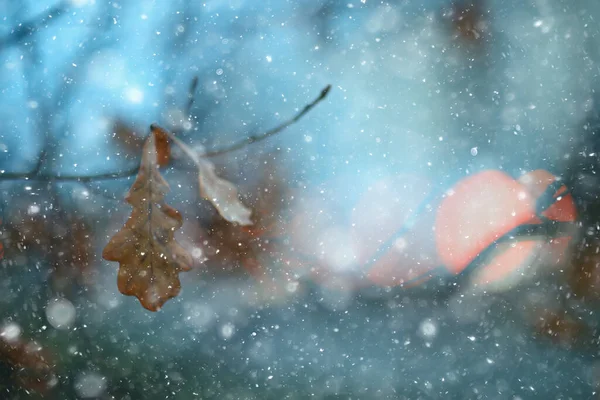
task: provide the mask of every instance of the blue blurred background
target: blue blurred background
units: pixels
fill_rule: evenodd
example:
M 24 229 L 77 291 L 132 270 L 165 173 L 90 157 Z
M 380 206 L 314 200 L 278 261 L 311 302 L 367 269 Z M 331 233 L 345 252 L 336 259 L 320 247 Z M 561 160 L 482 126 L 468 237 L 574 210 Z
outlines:
M 5 222 L 40 213 L 55 219 L 73 212 L 89 223 L 96 273 L 93 289 L 70 293 L 50 288 L 44 253 L 3 260 L 0 311 L 6 327 L 16 327 L 54 352 L 60 364 L 49 398 L 181 399 L 204 398 L 235 399 L 383 399 L 454 398 L 509 399 L 592 398 L 599 385 L 597 351 L 566 348 L 535 338 L 523 320 L 521 302 L 541 294 L 529 289 L 501 298 L 436 300 L 435 296 L 364 296 L 307 285 L 302 291 L 286 285 L 287 299 L 274 301 L 246 274 L 182 274 L 183 292 L 156 315 L 145 311 L 134 298 L 124 297 L 116 289 L 116 266 L 96 256 L 131 211 L 122 199 L 132 179 L 102 180 L 83 183 L 41 180 L 3 179 L 3 174 L 32 172 L 43 154 L 40 172 L 48 176 L 102 174 L 134 168 L 139 160 L 114 137 L 117 120 L 143 138 L 153 121 L 180 132 L 179 137 L 192 146 L 216 149 L 279 125 L 311 101 L 328 84 L 333 85 L 329 96 L 304 118 L 279 135 L 214 160 L 220 174 L 239 185 L 243 196 L 251 192 L 268 166 L 278 172 L 287 190 L 312 191 L 324 186 L 341 214 L 350 214 L 363 187 L 399 173 L 416 174 L 444 189 L 463 176 L 486 169 L 501 169 L 514 176 L 541 167 L 573 181 L 581 169 L 593 176 L 597 101 L 600 35 L 600 3 L 590 0 L 576 2 L 557 0 L 454 2 L 447 0 L 409 1 L 336 0 L 288 1 L 215 0 L 199 1 L 7 0 L 0 2 L 0 189 Z M 172 188 L 168 201 L 188 218 L 204 221 L 215 212 L 198 201 L 194 177 L 178 161 L 165 174 Z M 48 322 L 48 304 L 58 297 L 68 299 L 59 312 L 69 320 L 69 330 Z M 25 395 L 7 366 L 1 384 L 7 399 Z M 190 121 L 184 113 L 191 81 L 199 79 Z M 203 243 L 186 230 L 190 242 Z M 592 198 L 587 186 L 580 191 Z

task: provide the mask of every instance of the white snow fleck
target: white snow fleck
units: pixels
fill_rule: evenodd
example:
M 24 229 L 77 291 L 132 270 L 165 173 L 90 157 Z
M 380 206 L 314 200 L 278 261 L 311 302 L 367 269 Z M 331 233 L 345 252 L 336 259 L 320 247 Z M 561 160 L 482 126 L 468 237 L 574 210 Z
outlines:
M 434 338 L 437 334 L 438 329 L 437 328 L 436 324 L 431 320 L 427 319 L 420 324 L 419 329 L 419 334 L 426 339 L 430 339 Z
M 405 238 L 399 237 L 401 238 L 396 239 L 393 244 L 393 247 L 396 251 L 401 253 L 402 252 L 407 248 L 407 242 Z
M 204 253 L 202 249 L 203 248 L 195 247 L 194 247 L 191 252 L 192 257 L 196 259 L 199 259 L 203 257 Z
M 189 303 L 184 305 L 184 318 L 187 323 L 192 326 L 198 330 L 203 331 L 211 327 L 215 320 L 215 316 L 214 312 L 212 308 L 206 305 L 202 304 Z
M 106 387 L 106 379 L 100 375 L 94 372 L 87 372 L 79 375 L 75 382 L 75 389 L 78 395 L 83 398 L 94 398 L 100 396 L 104 391 Z
M 0 337 L 2 337 L 5 341 L 10 342 L 16 341 L 19 337 L 21 333 L 21 329 L 20 326 L 15 323 L 9 323 L 2 327 L 0 331 Z
M 35 215 L 39 213 L 41 209 L 39 205 L 35 204 L 33 204 L 29 206 L 27 212 L 28 215 Z
M 221 335 L 224 339 L 228 339 L 232 337 L 233 335 L 235 330 L 235 326 L 231 323 L 225 323 L 221 328 Z
M 45 311 L 48 322 L 56 329 L 67 329 L 73 325 L 76 315 L 76 309 L 70 301 L 66 299 L 54 299 L 48 303 Z
M 299 285 L 299 282 L 295 281 L 294 281 L 287 283 L 286 288 L 286 290 L 290 293 L 295 293 Z
M 133 87 L 125 89 L 125 96 L 128 101 L 135 104 L 140 104 L 143 100 L 144 98 L 144 94 L 140 89 Z

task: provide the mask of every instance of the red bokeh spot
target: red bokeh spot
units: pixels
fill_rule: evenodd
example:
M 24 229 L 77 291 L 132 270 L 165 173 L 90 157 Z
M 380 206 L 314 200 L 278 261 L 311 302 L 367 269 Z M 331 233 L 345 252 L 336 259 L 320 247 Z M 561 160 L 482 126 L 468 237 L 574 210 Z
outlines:
M 522 237 L 496 243 L 498 239 L 520 226 L 542 223 L 543 218 L 562 222 L 575 221 L 577 214 L 573 198 L 562 185 L 555 193 L 546 193 L 548 187 L 557 179 L 547 171 L 539 170 L 528 173 L 517 180 L 500 171 L 485 171 L 463 179 L 442 196 L 434 194 L 432 185 L 428 179 L 416 175 L 402 174 L 377 181 L 362 189 L 363 193 L 353 208 L 349 219 L 342 211 L 334 196 L 323 191 L 306 196 L 298 195 L 294 216 L 289 226 L 289 252 L 285 262 L 293 275 L 308 276 L 321 285 L 338 287 L 351 290 L 370 285 L 411 287 L 421 285 L 433 276 L 460 273 L 485 250 L 490 251 L 472 273 L 471 282 L 483 286 L 496 284 L 504 286 L 520 279 L 521 272 L 534 273 L 535 269 L 524 268 L 556 265 L 564 261 L 571 238 L 568 232 L 552 239 L 545 235 Z M 537 216 L 536 209 L 540 200 L 548 207 Z
M 564 194 L 568 190 L 563 184 L 553 196 L 556 200 L 551 206 L 542 213 L 543 216 L 549 219 L 562 222 L 575 221 L 577 217 L 577 212 L 573 198 L 571 194 Z M 536 200 L 546 191 L 547 187 L 556 181 L 556 177 L 547 171 L 543 170 L 535 170 L 520 177 L 518 181 L 527 187 L 528 190 Z
M 516 268 L 529 262 L 536 254 L 539 249 L 541 243 L 537 240 L 524 240 L 515 244 L 509 243 L 503 243 L 498 245 L 496 249 L 496 255 L 492 255 L 491 260 L 477 271 L 474 272 L 474 276 L 473 283 L 480 285 L 488 285 L 500 282 L 506 283 L 510 278 Z
M 464 179 L 447 193 L 438 210 L 435 226 L 437 249 L 444 264 L 453 274 L 458 274 L 476 257 L 496 240 L 508 232 L 521 225 L 526 223 L 535 217 L 535 201 L 527 191 L 525 187 L 506 174 L 499 171 L 485 171 Z
M 576 208 L 572 196 L 567 193 L 567 188 L 563 185 L 554 193 L 546 193 L 548 187 L 556 181 L 556 177 L 544 170 L 536 170 L 522 176 L 518 181 L 500 172 L 488 171 L 469 177 L 458 184 L 443 201 L 438 212 L 436 227 L 437 248 L 446 266 L 451 272 L 458 274 L 484 250 L 491 245 L 493 251 L 473 274 L 472 282 L 477 285 L 500 285 L 504 287 L 520 279 L 522 274 L 534 275 L 538 266 L 547 268 L 564 262 L 571 237 L 568 233 L 555 238 L 544 236 L 517 238 L 509 242 L 494 244 L 497 239 L 521 225 L 542 223 L 541 217 L 556 221 L 564 222 L 575 221 L 577 216 Z M 540 215 L 535 215 L 537 203 L 541 198 L 542 202 L 549 202 L 547 209 L 543 210 Z M 543 196 L 551 196 L 548 200 Z

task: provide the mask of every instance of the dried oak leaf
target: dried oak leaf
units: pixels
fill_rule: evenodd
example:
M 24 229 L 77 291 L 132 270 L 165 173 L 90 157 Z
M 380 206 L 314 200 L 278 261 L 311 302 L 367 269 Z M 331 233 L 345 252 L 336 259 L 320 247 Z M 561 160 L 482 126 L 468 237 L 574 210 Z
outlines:
M 109 261 L 118 261 L 120 265 L 118 276 L 118 288 L 121 293 L 137 297 L 143 307 L 151 311 L 158 311 L 167 300 L 178 295 L 180 289 L 179 272 L 190 270 L 193 262 L 191 255 L 174 240 L 174 232 L 182 227 L 182 215 L 164 202 L 164 196 L 169 190 L 168 184 L 159 173 L 155 135 L 150 135 L 144 145 L 140 167 L 137 178 L 126 197 L 126 201 L 134 207 L 132 213 L 125 225 L 110 241 L 104 249 L 102 256 Z

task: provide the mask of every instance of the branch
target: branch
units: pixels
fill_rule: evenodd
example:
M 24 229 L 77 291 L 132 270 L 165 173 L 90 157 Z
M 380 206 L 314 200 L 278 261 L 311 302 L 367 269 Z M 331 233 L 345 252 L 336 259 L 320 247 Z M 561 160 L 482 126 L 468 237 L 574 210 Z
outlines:
M 91 175 L 81 175 L 37 173 L 34 171 L 21 173 L 15 172 L 5 172 L 0 169 L 0 181 L 19 180 L 28 180 L 45 181 L 49 180 L 56 181 L 74 181 L 84 183 L 99 180 L 109 180 L 127 178 L 138 174 L 139 166 L 136 167 L 125 171 L 106 173 Z M 292 118 L 274 128 L 259 135 L 254 135 L 226 147 L 208 152 L 202 155 L 205 157 L 214 157 L 224 155 L 241 149 L 248 145 L 262 141 L 279 133 L 300 120 L 304 116 L 326 97 L 331 89 L 331 84 L 323 89 L 318 97 L 309 104 L 305 106 L 302 110 Z
M 29 180 L 44 181 L 48 180 L 59 181 L 75 181 L 85 183 L 97 180 L 106 180 L 126 178 L 137 174 L 139 167 L 135 167 L 135 168 L 128 170 L 112 173 L 107 173 L 92 175 L 69 175 L 38 173 L 33 172 L 15 173 L 4 173 L 0 170 L 0 181 L 7 180 Z
M 248 145 L 265 140 L 266 139 L 279 133 L 295 123 L 299 120 L 320 102 L 325 98 L 331 89 L 331 85 L 328 85 L 323 89 L 318 97 L 309 104 L 305 106 L 303 110 L 291 119 L 276 127 L 262 134 L 251 136 L 232 145 L 219 149 L 208 152 L 203 155 L 205 157 L 213 157 L 218 156 L 239 150 Z
M 54 180 L 55 176 L 43 172 L 44 166 L 55 150 L 51 142 L 52 134 L 49 128 L 52 124 L 50 106 L 60 109 L 65 107 L 68 121 L 69 109 L 68 104 L 76 89 L 78 80 L 74 75 L 83 73 L 85 61 L 105 46 L 107 41 L 96 39 L 97 32 L 95 29 L 81 44 L 72 63 L 81 67 L 73 69 L 70 62 L 62 74 L 64 83 L 58 87 L 51 97 L 59 100 L 58 104 L 49 104 L 47 100 L 41 101 L 36 120 L 37 130 L 43 133 L 42 146 L 35 167 L 25 175 L 38 180 Z M 67 9 L 68 2 L 64 1 L 52 8 L 47 18 L 37 19 L 32 22 L 23 24 L 21 28 L 26 25 L 31 26 L 43 25 L 55 13 L 62 14 Z M 29 97 L 33 98 L 35 93 L 32 89 L 33 82 L 40 80 L 34 77 L 33 72 L 39 63 L 37 59 L 31 58 L 29 68 L 25 68 L 27 85 L 29 92 Z M 37 42 L 33 41 L 31 45 L 31 57 L 37 57 Z M 112 27 L 111 19 L 107 16 L 104 25 L 105 32 Z M 99 17 L 107 13 L 99 11 Z M 0 170 L 0 179 L 3 174 Z
M 195 99 L 195 94 L 198 84 L 198 78 L 199 77 L 195 76 L 192 81 L 188 92 L 188 103 L 187 103 L 184 111 L 184 115 L 189 116 Z
M 18 25 L 18 27 L 14 28 L 10 34 L 0 38 L 0 50 L 17 44 L 25 38 L 51 22 L 57 20 L 60 16 L 65 15 L 68 8 L 68 1 L 63 1 L 42 14 L 35 17 L 25 22 Z

